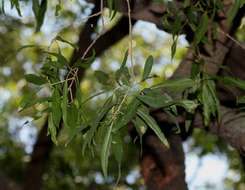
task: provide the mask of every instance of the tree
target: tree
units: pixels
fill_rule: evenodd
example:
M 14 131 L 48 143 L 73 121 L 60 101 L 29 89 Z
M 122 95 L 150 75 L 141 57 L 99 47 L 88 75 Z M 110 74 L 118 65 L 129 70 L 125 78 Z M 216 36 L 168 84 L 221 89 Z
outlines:
M 133 1 L 125 0 L 117 1 L 110 0 L 106 1 L 90 1 L 95 6 L 80 34 L 78 43 L 74 44 L 59 36 L 53 40 L 68 44 L 75 50 L 69 62 L 59 49 L 55 52 L 50 50 L 45 52 L 45 62 L 37 74 L 26 74 L 25 79 L 29 82 L 41 86 L 49 86 L 52 95 L 46 97 L 24 98 L 21 105 L 23 109 L 41 103 L 48 116 L 40 132 L 29 163 L 26 170 L 26 177 L 23 185 L 24 189 L 40 189 L 44 170 L 54 143 L 58 144 L 57 137 L 62 129 L 66 143 L 72 142 L 75 135 L 79 133 L 83 138 L 83 150 L 85 155 L 99 148 L 102 169 L 105 177 L 108 173 L 108 161 L 111 153 L 120 166 L 122 161 L 123 149 L 122 137 L 128 129 L 132 138 L 139 136 L 139 144 L 142 144 L 141 171 L 148 189 L 187 189 L 184 170 L 184 155 L 182 147 L 182 141 L 187 139 L 196 128 L 203 129 L 223 139 L 228 144 L 235 148 L 244 160 L 245 145 L 242 108 L 244 101 L 244 81 L 242 61 L 244 56 L 244 46 L 234 38 L 245 12 L 244 1 L 172 1 L 168 3 L 164 1 Z M 159 29 L 164 30 L 172 34 L 173 42 L 171 49 L 173 59 L 175 55 L 178 37 L 181 33 L 185 35 L 190 44 L 189 50 L 172 77 L 162 82 L 146 86 L 145 80 L 152 79 L 151 70 L 154 63 L 154 57 L 150 56 L 146 59 L 142 75 L 140 79 L 136 76 L 133 64 L 133 44 L 132 27 L 137 20 L 143 20 L 154 23 Z M 94 75 L 102 84 L 103 91 L 97 95 L 104 93 L 108 95 L 101 109 L 90 118 L 86 118 L 85 100 L 80 89 L 80 83 L 85 77 L 85 72 L 97 56 L 127 35 L 129 35 L 129 47 L 124 50 L 125 54 L 121 66 L 112 76 L 102 71 L 95 71 Z M 32 1 L 34 14 L 36 18 L 36 30 L 39 31 L 43 23 L 47 6 L 47 0 Z M 116 23 L 108 30 L 104 23 L 104 7 L 109 8 L 109 18 Z M 94 40 L 92 38 L 95 31 L 99 25 L 99 19 L 101 19 L 101 30 Z M 21 14 L 18 1 L 11 1 L 12 6 Z M 57 3 L 55 13 L 59 14 L 62 4 Z M 121 18 L 114 17 L 117 12 L 122 14 Z M 131 64 L 130 68 L 125 65 L 128 59 Z M 65 76 L 60 73 L 64 70 Z

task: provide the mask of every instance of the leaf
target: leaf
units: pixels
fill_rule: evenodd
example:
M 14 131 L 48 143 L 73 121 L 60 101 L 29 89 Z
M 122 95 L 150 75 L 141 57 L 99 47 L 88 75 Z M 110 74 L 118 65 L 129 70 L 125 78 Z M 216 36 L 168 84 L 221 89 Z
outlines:
M 32 0 L 32 9 L 35 16 L 36 22 L 36 32 L 40 31 L 40 29 L 44 21 L 45 14 L 47 9 L 47 2 L 48 4 L 47 0 L 41 0 L 41 3 L 39 3 L 39 0 Z
M 66 127 L 68 126 L 67 116 L 67 112 L 68 96 L 68 84 L 67 80 L 66 80 L 63 87 L 63 96 L 61 104 L 62 112 L 62 116 L 65 128 Z
M 94 74 L 98 81 L 99 82 L 104 85 L 108 85 L 109 79 L 109 75 L 102 71 L 95 71 Z
M 141 106 L 137 111 L 137 115 L 153 130 L 158 137 L 161 142 L 167 147 L 169 147 L 169 144 L 164 134 L 163 134 L 161 130 L 154 119 L 143 109 L 142 108 Z
M 202 16 L 200 22 L 200 23 L 197 28 L 195 32 L 194 41 L 194 45 L 196 46 L 200 43 L 208 29 L 209 18 L 208 17 L 207 13 L 205 12 Z
M 78 49 L 78 47 L 74 44 L 66 40 L 60 36 L 57 36 L 55 39 L 55 40 L 65 43 L 69 45 L 75 49 Z
M 218 80 L 220 80 L 223 84 L 228 85 L 235 87 L 237 87 L 243 90 L 245 90 L 245 81 L 243 80 L 231 77 L 227 77 L 229 76 L 225 77 L 219 77 Z
M 203 83 L 201 89 L 201 94 L 199 95 L 199 99 L 202 104 L 203 108 L 204 124 L 206 126 L 208 126 L 210 124 L 211 116 L 218 117 L 218 120 L 220 120 L 219 101 L 217 97 L 214 81 L 210 80 L 207 75 L 204 75 Z
M 36 98 L 33 94 L 28 94 L 28 95 L 23 97 L 21 100 L 20 104 L 21 110 L 19 110 L 20 112 L 23 111 L 23 110 L 35 105 L 35 104 L 47 102 L 51 100 L 49 97 Z
M 142 148 L 143 144 L 142 138 L 145 133 L 146 133 L 147 129 L 148 128 L 146 124 L 141 118 L 137 116 L 133 121 L 133 123 L 140 138 L 140 142 L 141 148 L 140 152 L 142 156 L 143 146 Z
M 17 11 L 19 16 L 22 16 L 20 9 L 19 0 L 11 0 L 11 10 L 14 6 Z
M 231 24 L 237 13 L 242 4 L 243 4 L 245 3 L 240 0 L 235 0 L 234 5 L 233 3 L 233 7 L 232 5 L 231 8 L 228 12 L 228 23 Z
M 149 56 L 146 61 L 145 64 L 143 74 L 142 80 L 144 81 L 145 80 L 148 78 L 151 72 L 153 64 L 153 56 Z
M 177 46 L 178 40 L 178 35 L 177 37 L 173 37 L 173 43 L 171 47 L 171 59 L 173 59 L 176 53 Z
M 58 88 L 55 88 L 52 95 L 51 109 L 53 122 L 54 124 L 57 128 L 59 127 L 62 116 L 61 105 L 61 99 L 60 94 Z
M 197 107 L 198 107 L 198 103 L 194 102 L 196 101 L 191 100 L 187 100 L 183 99 L 183 100 L 176 101 L 175 104 L 176 105 L 183 107 L 186 111 L 190 113 L 194 113 Z
M 109 156 L 111 143 L 112 138 L 111 135 L 112 131 L 113 123 L 111 123 L 108 128 L 105 135 L 104 140 L 102 144 L 101 157 L 101 164 L 103 173 L 105 177 L 107 177 L 108 163 Z
M 137 98 L 149 106 L 153 108 L 159 108 L 167 106 L 170 106 L 171 104 L 168 97 L 165 97 L 163 93 L 157 89 L 144 89 L 146 90 L 142 92 L 145 92 L 144 95 L 138 95 Z
M 127 77 L 129 81 L 129 77 L 130 77 L 128 73 L 129 73 L 128 68 L 127 70 L 126 65 L 128 57 L 128 50 L 127 50 L 124 55 L 123 61 L 119 69 L 116 71 L 115 76 L 116 81 L 120 84 L 120 81 L 123 76 L 127 79 Z M 126 81 L 125 81 L 123 82 L 130 83 Z
M 191 88 L 196 85 L 196 82 L 193 80 L 189 78 L 179 78 L 181 79 L 176 79 L 164 81 L 165 82 L 152 86 L 154 87 L 150 87 L 153 89 L 158 88 L 165 88 L 175 91 L 181 91 L 185 90 L 189 88 Z
M 83 59 L 78 59 L 76 63 L 75 62 L 75 67 L 79 67 L 84 68 L 86 69 L 90 67 L 90 66 L 94 61 L 96 57 L 96 53 L 94 49 L 93 48 L 92 55 L 90 57 Z
M 134 98 L 133 98 L 131 102 L 127 105 L 127 107 L 125 111 L 116 123 L 114 129 L 113 127 L 113 132 L 117 132 L 119 130 L 123 127 L 127 125 L 133 118 L 136 114 L 136 112 L 140 104 L 140 101 L 138 99 Z
M 48 119 L 48 134 L 52 135 L 51 136 L 51 138 L 52 142 L 56 144 L 56 145 L 58 144 L 57 137 L 56 138 L 57 134 L 57 131 L 56 126 L 55 126 L 53 121 L 53 117 L 52 113 L 50 113 Z
M 122 136 L 118 133 L 114 133 L 116 134 L 113 134 L 111 150 L 112 150 L 112 153 L 116 160 L 118 164 L 118 177 L 117 182 L 118 182 L 121 176 L 121 165 L 123 157 L 123 140 Z
M 99 110 L 97 116 L 96 114 L 96 119 L 93 119 L 91 125 L 91 127 L 86 134 L 86 135 L 85 142 L 84 140 L 82 151 L 84 155 L 85 151 L 86 148 L 91 146 L 92 140 L 98 127 L 101 120 L 103 119 L 113 106 L 114 105 L 113 100 L 113 96 L 110 96 L 105 102 L 101 109 Z
M 47 83 L 46 79 L 40 76 L 39 76 L 32 74 L 26 74 L 25 77 L 26 80 L 31 83 L 38 85 L 42 85 L 46 83 Z
M 59 14 L 62 8 L 60 3 L 56 5 L 55 10 L 55 16 L 59 16 Z

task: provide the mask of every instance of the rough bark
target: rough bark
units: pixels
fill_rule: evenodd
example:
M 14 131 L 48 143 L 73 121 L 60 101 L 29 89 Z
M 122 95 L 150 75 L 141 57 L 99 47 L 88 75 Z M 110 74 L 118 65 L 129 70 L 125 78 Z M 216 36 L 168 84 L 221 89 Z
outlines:
M 182 146 L 182 140 L 180 136 L 172 134 L 168 136 L 168 140 L 170 144 L 170 148 L 165 147 L 159 140 L 156 136 L 152 135 L 147 135 L 144 140 L 143 153 L 141 164 L 141 172 L 143 176 L 148 190 L 188 190 L 187 185 L 185 181 L 185 169 L 184 154 Z

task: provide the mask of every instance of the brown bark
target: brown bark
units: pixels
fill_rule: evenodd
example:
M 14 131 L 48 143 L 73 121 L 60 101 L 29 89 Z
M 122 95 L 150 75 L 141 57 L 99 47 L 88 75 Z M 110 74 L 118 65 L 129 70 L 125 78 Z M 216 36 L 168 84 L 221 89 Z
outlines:
M 184 154 L 182 146 L 182 140 L 180 136 L 172 134 L 168 136 L 168 140 L 170 144 L 170 148 L 165 147 L 159 140 L 156 136 L 149 135 L 145 138 L 143 150 L 143 156 L 141 162 L 141 172 L 143 176 L 148 190 L 188 190 L 187 185 L 185 181 L 185 171 Z

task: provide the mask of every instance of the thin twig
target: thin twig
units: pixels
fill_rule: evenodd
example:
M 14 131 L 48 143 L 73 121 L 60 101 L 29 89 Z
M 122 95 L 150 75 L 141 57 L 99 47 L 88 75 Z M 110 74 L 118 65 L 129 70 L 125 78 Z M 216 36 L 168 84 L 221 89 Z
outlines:
M 131 69 L 132 75 L 135 79 L 134 70 L 133 55 L 133 42 L 132 27 L 131 13 L 131 9 L 129 0 L 126 0 L 128 9 L 129 26 L 129 36 L 130 40 L 129 45 L 129 52 L 131 63 Z
M 245 50 L 245 47 L 238 41 L 227 33 L 220 29 L 219 30 L 219 31 L 231 40 L 240 47 L 244 50 Z

